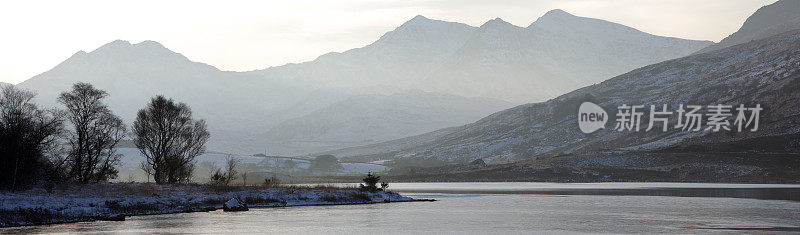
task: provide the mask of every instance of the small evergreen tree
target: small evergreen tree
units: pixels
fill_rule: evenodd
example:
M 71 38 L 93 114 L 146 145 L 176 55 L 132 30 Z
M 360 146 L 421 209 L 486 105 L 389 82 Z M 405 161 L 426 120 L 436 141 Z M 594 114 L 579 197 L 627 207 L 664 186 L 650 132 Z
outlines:
M 367 191 L 372 192 L 380 191 L 382 190 L 377 187 L 377 185 L 380 180 L 380 176 L 373 175 L 370 171 L 366 177 L 361 180 L 366 184 L 360 184 L 360 188 Z

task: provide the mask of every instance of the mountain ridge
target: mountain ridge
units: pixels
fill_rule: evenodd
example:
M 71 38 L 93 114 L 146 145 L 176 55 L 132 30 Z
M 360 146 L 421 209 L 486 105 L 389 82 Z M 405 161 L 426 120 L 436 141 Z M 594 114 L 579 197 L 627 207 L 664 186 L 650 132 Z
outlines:
M 742 26 L 737 31 L 723 39 L 718 43 L 709 46 L 695 53 L 697 54 L 707 52 L 751 41 L 760 39 L 783 32 L 800 29 L 800 0 L 780 0 L 760 8 L 745 20 Z
M 496 51 L 512 52 L 517 49 L 536 44 L 537 40 L 527 28 L 511 25 L 498 18 L 479 27 L 416 16 L 367 46 L 338 53 L 325 54 L 312 61 L 244 72 L 222 71 L 213 66 L 192 60 L 153 41 L 145 41 L 133 44 L 118 39 L 90 52 L 79 52 L 52 69 L 23 82 L 20 87 L 39 91 L 39 99 L 47 106 L 57 105 L 54 98 L 76 81 L 90 82 L 110 93 L 109 106 L 127 122 L 132 121 L 137 111 L 154 95 L 163 94 L 192 106 L 198 118 L 205 118 L 212 129 L 211 150 L 236 152 L 261 152 L 265 143 L 263 132 L 284 121 L 310 114 L 351 96 L 364 94 L 389 95 L 401 91 L 417 89 L 432 93 L 445 93 L 470 99 L 479 98 L 499 99 L 519 103 L 533 94 L 540 99 L 557 96 L 562 88 L 546 88 L 546 81 L 529 79 L 524 75 L 533 74 L 570 82 L 570 87 L 592 82 L 575 78 L 573 71 L 584 65 L 600 71 L 623 71 L 647 62 L 643 58 L 667 59 L 676 56 L 669 53 L 685 51 L 702 42 L 681 40 L 676 44 L 656 44 L 667 49 L 668 53 L 643 49 L 638 54 L 618 55 L 639 62 L 628 64 L 586 60 L 569 69 L 546 70 L 542 69 L 563 62 L 547 58 L 516 63 L 517 59 L 533 57 L 538 51 L 527 49 L 510 57 Z M 482 69 L 461 70 L 458 66 L 486 62 Z M 581 58 L 580 49 L 573 49 L 577 54 L 562 59 Z M 494 27 L 498 33 L 480 32 L 488 37 L 481 38 L 477 31 L 493 31 Z M 562 48 L 542 45 L 553 53 Z M 463 49 L 470 40 L 474 42 L 472 49 Z M 491 70 L 496 66 L 509 69 L 505 71 Z M 298 152 L 277 152 L 274 154 L 295 154 Z M 465 120 L 461 117 L 442 117 L 457 120 Z M 456 65 L 448 70 L 444 67 L 449 64 Z M 475 92 L 486 89 L 492 92 Z M 436 76 L 443 73 L 450 77 Z M 550 39 L 554 44 L 559 39 Z M 474 83 L 465 87 L 463 83 Z
M 447 92 L 464 96 L 473 95 L 507 100 L 516 103 L 522 103 L 542 101 L 581 87 L 595 83 L 642 66 L 687 55 L 710 44 L 708 41 L 694 41 L 653 35 L 619 24 L 602 20 L 575 16 L 560 10 L 554 10 L 539 18 L 527 28 L 516 26 L 499 19 L 490 20 L 479 27 L 459 50 L 454 53 L 451 58 L 432 74 L 426 78 L 431 91 Z

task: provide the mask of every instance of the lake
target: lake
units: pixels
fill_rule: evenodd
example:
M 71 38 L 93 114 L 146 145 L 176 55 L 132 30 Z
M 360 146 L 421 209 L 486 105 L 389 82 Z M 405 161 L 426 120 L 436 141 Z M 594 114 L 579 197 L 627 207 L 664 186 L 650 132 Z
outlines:
M 797 199 L 800 185 L 698 184 L 670 183 L 597 183 L 575 184 L 539 183 L 397 183 L 389 185 L 391 189 L 416 198 L 433 198 L 439 201 L 333 206 L 316 206 L 273 208 L 256 208 L 246 212 L 226 213 L 222 211 L 129 217 L 123 222 L 103 221 L 0 229 L 2 233 L 18 232 L 41 233 L 112 232 L 131 233 L 339 233 L 359 234 L 366 233 L 630 233 L 727 233 L 736 232 L 749 233 L 787 231 L 800 232 L 800 203 Z M 778 198 L 783 200 L 766 200 L 757 198 Z

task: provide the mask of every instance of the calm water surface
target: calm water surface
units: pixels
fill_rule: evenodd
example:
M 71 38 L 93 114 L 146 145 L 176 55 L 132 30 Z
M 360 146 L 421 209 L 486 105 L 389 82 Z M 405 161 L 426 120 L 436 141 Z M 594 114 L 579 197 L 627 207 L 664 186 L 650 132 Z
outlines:
M 637 184 L 548 184 L 526 183 L 415 183 L 411 184 L 394 184 L 390 187 L 416 198 L 433 198 L 440 201 L 336 206 L 317 206 L 274 208 L 260 208 L 238 213 L 212 212 L 128 217 L 124 222 L 103 221 L 5 229 L 0 232 L 63 233 L 89 232 L 110 233 L 311 233 L 361 234 L 372 233 L 637 233 L 748 233 L 800 232 L 800 202 L 788 200 L 767 200 L 743 198 L 603 195 L 543 195 L 534 193 L 542 189 L 589 189 L 691 188 L 712 190 L 722 188 L 746 188 L 750 190 L 777 188 L 800 188 L 796 185 L 776 185 L 666 184 L 651 183 Z M 445 193 L 413 193 L 413 191 L 434 191 L 444 189 Z

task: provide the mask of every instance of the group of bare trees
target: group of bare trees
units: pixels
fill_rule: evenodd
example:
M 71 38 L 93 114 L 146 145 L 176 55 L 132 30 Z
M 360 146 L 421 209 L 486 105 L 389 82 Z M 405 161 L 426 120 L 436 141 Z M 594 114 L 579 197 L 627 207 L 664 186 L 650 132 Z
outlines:
M 118 173 L 116 167 L 120 161 L 120 156 L 115 154 L 114 147 L 125 138 L 131 138 L 146 160 L 141 165 L 143 170 L 159 184 L 169 184 L 189 181 L 194 167 L 194 158 L 205 151 L 205 143 L 210 135 L 203 120 L 193 120 L 190 108 L 184 103 L 179 103 L 161 96 L 153 97 L 146 107 L 139 111 L 130 133 L 122 119 L 111 112 L 104 100 L 109 94 L 88 84 L 79 82 L 74 84 L 71 90 L 61 93 L 57 100 L 64 109 L 43 110 L 32 101 L 36 94 L 7 85 L 0 90 L 0 161 L 0 189 L 14 189 L 27 187 L 41 180 L 69 180 L 82 183 L 104 181 L 116 178 Z
M 56 151 L 59 147 L 58 140 L 63 127 L 63 122 L 56 110 L 43 110 L 33 103 L 34 93 L 16 89 L 10 86 L 4 86 L 0 92 L 0 162 L 0 189 L 15 189 L 30 186 L 43 176 L 52 174 L 53 166 L 46 156 Z

